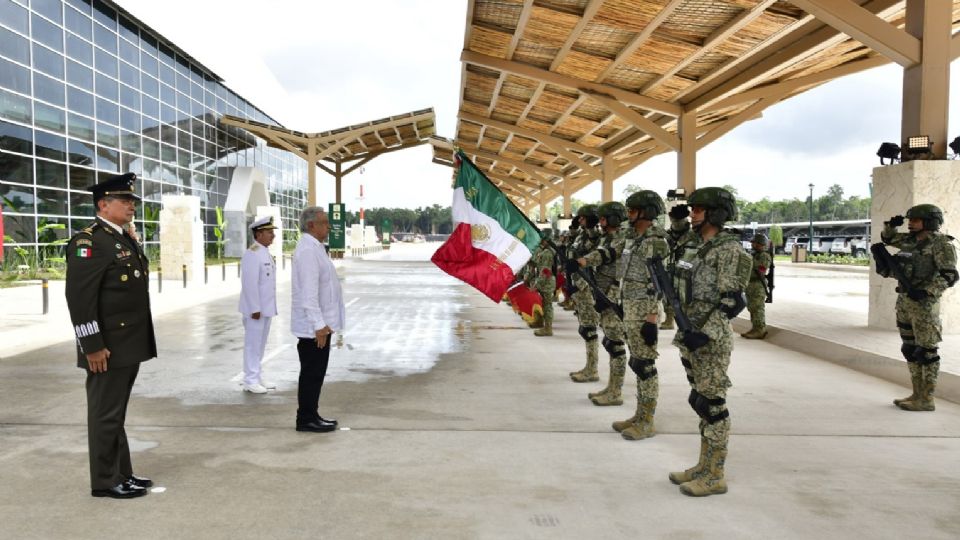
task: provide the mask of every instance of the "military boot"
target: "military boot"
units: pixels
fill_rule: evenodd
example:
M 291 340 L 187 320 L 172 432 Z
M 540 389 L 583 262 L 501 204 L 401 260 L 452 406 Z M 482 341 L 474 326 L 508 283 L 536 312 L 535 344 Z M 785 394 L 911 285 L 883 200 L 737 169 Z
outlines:
M 747 332 L 740 335 L 746 339 L 764 339 L 767 334 L 766 328 L 762 329 L 757 327 L 753 327 Z
M 669 480 L 674 484 L 679 485 L 693 480 L 699 476 L 703 470 L 705 464 L 708 447 L 705 438 L 701 436 L 701 442 L 699 459 L 696 465 L 683 471 L 669 473 Z
M 630 426 L 621 432 L 621 436 L 627 440 L 640 440 L 652 437 L 656 434 L 654 426 L 654 415 L 656 408 L 657 400 L 649 400 L 644 402 L 638 407 L 642 412 L 639 419 Z
M 727 453 L 726 445 L 712 444 L 708 442 L 708 448 L 701 473 L 691 480 L 680 485 L 680 491 L 686 495 L 700 497 L 716 494 L 722 494 L 727 492 L 727 485 L 724 478 L 724 470 Z
M 934 396 L 939 368 L 939 362 L 932 362 L 934 363 L 920 366 L 920 375 L 918 387 L 918 396 L 915 400 L 902 402 L 897 406 L 903 410 L 912 411 L 934 411 L 935 407 Z
M 595 339 L 590 341 L 585 341 L 587 360 L 586 366 L 579 371 L 570 373 L 569 376 L 573 381 L 578 383 L 591 382 L 595 382 L 599 380 L 597 368 L 598 362 L 598 344 Z
M 621 393 L 624 374 L 623 370 L 617 370 L 617 373 L 612 372 L 610 378 L 610 382 L 606 391 L 602 393 L 594 395 L 590 397 L 592 404 L 599 406 L 621 406 L 623 402 Z
M 620 421 L 616 421 L 612 423 L 612 429 L 617 432 L 622 432 L 626 429 L 630 427 L 641 419 L 642 415 L 642 406 L 640 401 L 638 400 L 636 411 L 633 416 L 625 420 Z
M 914 362 L 909 362 L 907 363 L 910 373 L 913 393 L 909 396 L 904 398 L 898 398 L 893 400 L 893 404 L 899 407 L 904 402 L 916 400 L 919 396 L 919 387 L 921 375 L 920 370 L 921 372 L 920 366 Z
M 533 329 L 539 329 L 543 327 L 544 323 L 542 318 L 538 318 L 533 321 L 528 323 L 528 327 L 532 328 Z
M 542 328 L 539 329 L 534 332 L 534 335 L 542 337 L 545 336 L 553 336 L 552 325 L 552 321 L 548 322 L 545 322 Z

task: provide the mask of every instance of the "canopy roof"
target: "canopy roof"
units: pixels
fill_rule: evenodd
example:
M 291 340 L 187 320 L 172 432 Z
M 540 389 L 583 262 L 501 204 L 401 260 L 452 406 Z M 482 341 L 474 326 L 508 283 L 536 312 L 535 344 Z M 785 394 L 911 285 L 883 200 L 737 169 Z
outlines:
M 433 138 L 435 162 L 450 162 L 449 149 L 458 145 L 486 173 L 529 209 L 545 195 L 548 200 L 573 193 L 604 176 L 609 183 L 655 155 L 672 150 L 696 151 L 745 121 L 760 116 L 762 109 L 838 77 L 895 61 L 904 65 L 919 63 L 918 41 L 904 32 L 905 2 L 898 0 L 469 0 L 463 53 L 459 117 L 454 141 Z M 679 136 L 680 121 L 696 138 Z M 954 1 L 954 30 L 960 1 Z M 955 41 L 950 53 L 956 58 Z

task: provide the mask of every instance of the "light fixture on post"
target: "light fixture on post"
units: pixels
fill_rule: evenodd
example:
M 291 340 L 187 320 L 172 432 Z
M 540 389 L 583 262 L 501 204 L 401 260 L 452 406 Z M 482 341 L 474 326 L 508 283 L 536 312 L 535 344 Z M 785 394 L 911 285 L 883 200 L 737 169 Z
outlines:
M 932 142 L 929 136 L 925 135 L 919 136 L 911 136 L 907 138 L 907 144 L 903 151 L 905 160 L 911 160 L 924 158 L 928 159 L 932 157 Z
M 954 158 L 960 155 L 960 137 L 956 137 L 948 146 L 952 150 L 954 154 Z
M 881 165 L 885 165 L 888 163 L 884 163 L 884 159 L 889 159 L 891 164 L 898 160 L 901 152 L 900 148 L 896 143 L 888 142 L 883 142 L 877 152 L 877 156 L 880 156 Z

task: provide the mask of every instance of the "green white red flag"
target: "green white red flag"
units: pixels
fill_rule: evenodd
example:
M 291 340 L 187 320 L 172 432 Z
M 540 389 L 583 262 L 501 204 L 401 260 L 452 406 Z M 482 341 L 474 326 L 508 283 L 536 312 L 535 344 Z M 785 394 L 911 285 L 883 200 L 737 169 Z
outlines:
M 516 279 L 518 273 L 530 258 L 540 242 L 541 237 L 539 231 L 505 195 L 485 177 L 467 157 L 459 151 L 455 156 L 459 163 L 458 173 L 453 187 L 452 219 L 455 227 L 450 237 L 436 252 L 430 260 L 444 271 L 471 285 L 496 302 L 500 302 L 507 289 Z

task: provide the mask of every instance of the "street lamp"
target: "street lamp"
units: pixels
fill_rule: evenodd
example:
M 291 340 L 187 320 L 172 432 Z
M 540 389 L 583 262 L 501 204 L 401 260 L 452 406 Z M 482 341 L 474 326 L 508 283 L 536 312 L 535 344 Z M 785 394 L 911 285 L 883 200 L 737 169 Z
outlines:
M 809 236 L 808 251 L 811 255 L 813 251 L 813 237 L 814 233 L 813 226 L 813 192 L 814 184 L 810 183 L 809 185 L 810 193 L 808 202 L 809 218 Z

